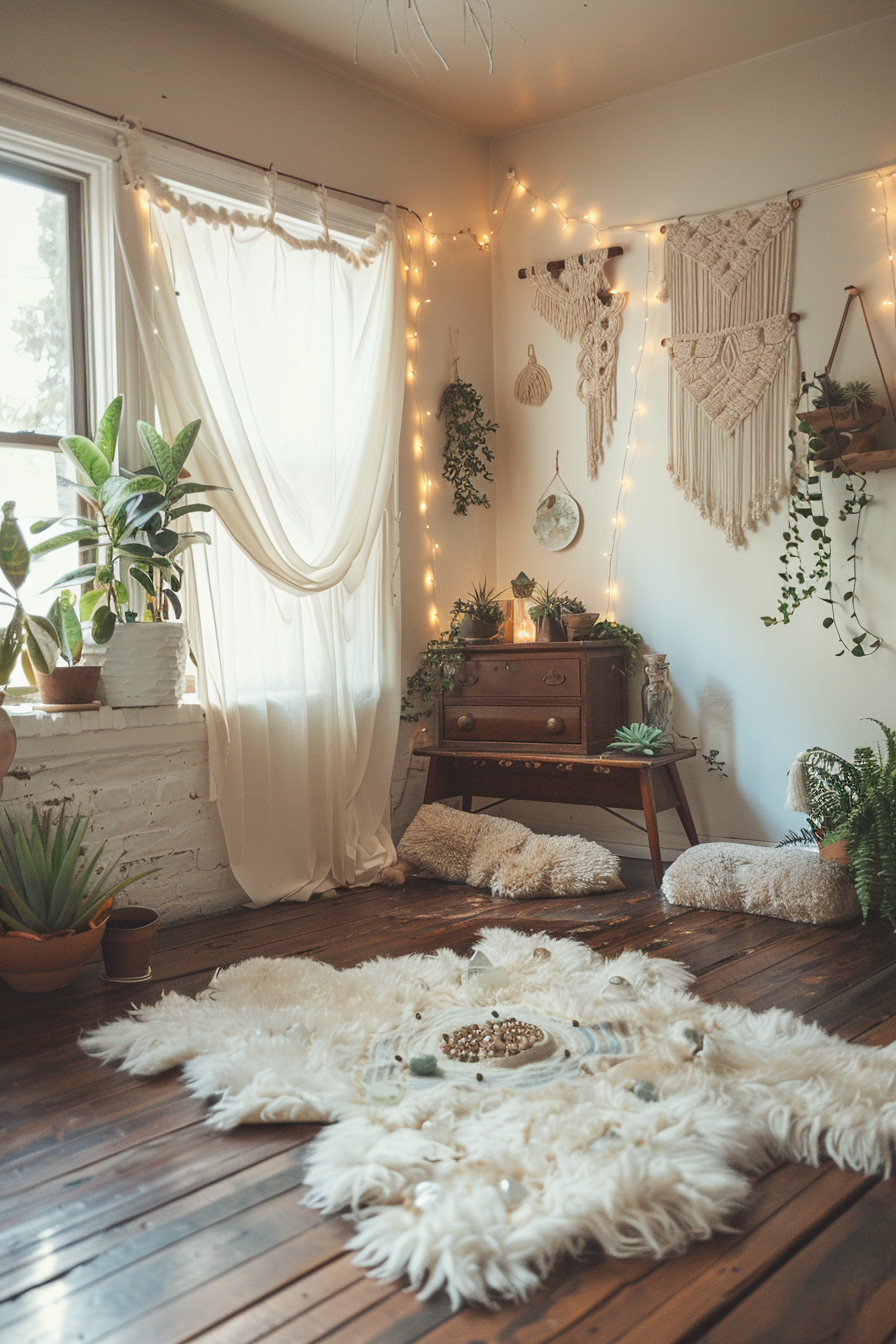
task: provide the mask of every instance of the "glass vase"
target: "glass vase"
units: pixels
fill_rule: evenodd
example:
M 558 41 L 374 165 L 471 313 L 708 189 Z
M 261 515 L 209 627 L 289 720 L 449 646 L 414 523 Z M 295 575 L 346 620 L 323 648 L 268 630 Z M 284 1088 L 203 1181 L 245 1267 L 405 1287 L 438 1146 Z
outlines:
M 665 654 L 647 654 L 643 656 L 645 678 L 641 692 L 641 721 L 649 726 L 659 729 L 662 735 L 659 745 L 666 750 L 674 750 L 673 714 L 674 710 L 674 696 Z

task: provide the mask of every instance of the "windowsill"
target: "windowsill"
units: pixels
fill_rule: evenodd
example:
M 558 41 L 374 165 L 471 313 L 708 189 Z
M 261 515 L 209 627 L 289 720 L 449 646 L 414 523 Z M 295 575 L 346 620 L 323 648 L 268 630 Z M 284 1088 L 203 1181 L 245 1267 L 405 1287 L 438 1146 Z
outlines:
M 105 705 L 94 711 L 51 713 L 45 712 L 39 702 L 23 702 L 6 698 L 3 705 L 13 722 L 18 739 L 62 737 L 130 729 L 172 728 L 204 723 L 204 713 L 196 695 L 186 695 L 178 705 L 138 708 L 114 709 Z

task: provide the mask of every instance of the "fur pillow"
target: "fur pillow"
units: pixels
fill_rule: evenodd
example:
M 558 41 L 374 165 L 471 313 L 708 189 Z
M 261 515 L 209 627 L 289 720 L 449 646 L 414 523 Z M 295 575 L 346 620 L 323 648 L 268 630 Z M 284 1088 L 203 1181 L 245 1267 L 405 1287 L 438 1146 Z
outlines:
M 725 911 L 739 911 L 818 925 L 834 924 L 857 917 L 860 913 L 858 901 L 846 868 L 818 857 L 810 851 L 790 847 L 768 848 L 728 843 L 707 843 L 689 848 L 672 863 L 665 874 L 661 892 L 671 904 Z
M 405 865 L 414 865 L 424 875 L 477 887 L 488 887 L 494 896 L 515 899 L 577 895 L 625 888 L 619 877 L 619 858 L 600 846 L 579 836 L 549 836 L 536 834 L 518 822 L 505 818 L 465 812 L 436 803 L 422 806 L 398 845 L 398 855 Z M 387 868 L 381 877 L 388 883 L 393 870 Z

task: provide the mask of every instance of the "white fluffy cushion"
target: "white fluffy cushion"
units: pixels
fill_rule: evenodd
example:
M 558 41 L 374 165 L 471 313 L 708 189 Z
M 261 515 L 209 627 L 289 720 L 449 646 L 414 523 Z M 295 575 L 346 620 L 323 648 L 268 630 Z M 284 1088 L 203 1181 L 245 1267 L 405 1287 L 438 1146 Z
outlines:
M 430 876 L 449 881 L 490 888 L 492 895 L 514 899 L 574 895 L 622 889 L 618 856 L 579 836 L 538 836 L 520 823 L 504 818 L 464 812 L 436 803 L 422 806 L 398 845 L 398 856 L 419 866 Z
M 701 844 L 687 850 L 666 870 L 661 893 L 672 904 L 723 911 L 740 911 L 818 925 L 832 924 L 857 917 L 861 910 L 846 868 L 804 850 L 789 847 L 766 848 L 730 843 Z

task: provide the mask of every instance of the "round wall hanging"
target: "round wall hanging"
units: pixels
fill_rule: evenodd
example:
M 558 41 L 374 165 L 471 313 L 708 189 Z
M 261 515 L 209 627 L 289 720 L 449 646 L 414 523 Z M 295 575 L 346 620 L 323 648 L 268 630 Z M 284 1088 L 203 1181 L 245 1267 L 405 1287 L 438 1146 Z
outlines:
M 540 546 L 549 551 L 559 551 L 569 546 L 577 534 L 581 519 L 580 508 L 558 472 L 559 452 L 555 461 L 555 474 L 536 506 L 532 524 L 532 532 Z M 563 491 L 551 489 L 555 481 L 559 481 Z

